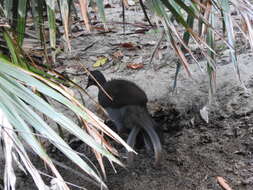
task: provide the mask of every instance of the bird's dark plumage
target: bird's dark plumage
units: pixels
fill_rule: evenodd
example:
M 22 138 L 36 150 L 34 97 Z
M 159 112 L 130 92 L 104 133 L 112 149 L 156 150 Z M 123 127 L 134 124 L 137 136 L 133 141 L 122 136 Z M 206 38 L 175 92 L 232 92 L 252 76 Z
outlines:
M 114 108 L 120 108 L 126 105 L 135 105 L 146 106 L 147 100 L 148 102 L 147 97 L 144 91 L 134 83 L 126 80 L 116 79 L 117 80 L 114 79 L 110 81 L 106 81 L 105 77 L 104 76 L 100 71 L 96 70 L 95 71 L 91 71 L 89 76 L 88 79 L 88 83 L 86 88 L 93 85 L 97 86 L 100 90 L 99 89 L 98 99 L 99 103 L 105 108 L 107 107 Z M 111 97 L 113 101 L 100 89 L 100 86 L 96 83 L 98 82 Z M 95 77 L 96 81 L 94 79 Z
M 129 81 L 117 79 L 118 80 L 113 80 L 106 82 L 103 86 L 107 93 L 112 97 L 113 101 L 111 101 L 101 90 L 98 96 L 98 100 L 101 104 L 103 107 L 120 108 L 127 105 L 136 105 L 145 106 L 147 102 L 147 97 L 144 91 L 141 89 L 135 84 Z
M 104 76 L 100 71 L 95 70 L 90 72 L 91 76 L 89 74 L 87 87 L 95 85 L 99 88 L 98 100 L 100 104 L 104 107 L 115 124 L 119 133 L 126 132 L 130 132 L 127 142 L 131 147 L 134 147 L 136 143 L 136 138 L 140 136 L 139 134 L 142 133 L 146 146 L 152 145 L 155 153 L 156 165 L 160 163 L 162 148 L 160 139 L 155 129 L 156 125 L 152 118 L 150 116 L 147 109 L 146 105 L 148 100 L 146 95 L 144 91 L 134 83 L 126 80 L 118 79 L 114 79 L 107 82 Z M 130 164 L 132 161 L 132 154 L 129 154 L 128 160 Z M 105 94 L 101 87 L 106 91 L 108 95 Z M 94 77 L 95 79 L 100 85 L 95 82 Z M 107 96 L 109 95 L 111 99 Z

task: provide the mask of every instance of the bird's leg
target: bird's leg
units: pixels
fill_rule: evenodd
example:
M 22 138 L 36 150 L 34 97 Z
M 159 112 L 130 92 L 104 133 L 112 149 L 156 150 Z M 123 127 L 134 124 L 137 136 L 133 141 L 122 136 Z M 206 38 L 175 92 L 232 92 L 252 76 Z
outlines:
M 112 108 L 106 108 L 106 110 L 108 113 L 110 118 L 113 122 L 117 129 L 118 134 L 120 134 L 123 130 L 124 128 L 122 120 L 122 117 L 120 109 Z
M 136 127 L 134 127 L 131 131 L 129 135 L 127 140 L 127 144 L 131 147 L 134 148 L 134 147 L 136 143 L 136 138 L 140 131 L 140 128 Z M 134 154 L 133 152 L 128 152 L 128 166 L 131 166 L 133 162 Z

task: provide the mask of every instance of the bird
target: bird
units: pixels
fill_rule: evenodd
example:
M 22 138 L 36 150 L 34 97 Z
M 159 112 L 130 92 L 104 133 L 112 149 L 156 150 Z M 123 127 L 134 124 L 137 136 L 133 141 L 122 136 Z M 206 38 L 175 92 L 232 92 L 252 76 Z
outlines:
M 121 79 L 114 79 L 107 81 L 104 75 L 98 70 L 94 70 L 89 73 L 88 77 L 88 81 L 86 89 L 94 85 L 99 88 L 98 97 L 98 102 L 108 113 L 109 117 L 113 122 L 116 126 L 118 134 L 129 133 L 127 140 L 128 145 L 134 148 L 137 139 L 142 137 L 145 145 L 148 150 L 153 149 L 155 153 L 155 166 L 159 165 L 161 161 L 162 151 L 162 146 L 160 138 L 160 132 L 158 129 L 157 125 L 150 115 L 148 111 L 147 106 L 148 99 L 146 93 L 137 85 L 133 82 L 127 80 Z M 128 164 L 131 165 L 133 161 L 133 154 L 128 152 Z

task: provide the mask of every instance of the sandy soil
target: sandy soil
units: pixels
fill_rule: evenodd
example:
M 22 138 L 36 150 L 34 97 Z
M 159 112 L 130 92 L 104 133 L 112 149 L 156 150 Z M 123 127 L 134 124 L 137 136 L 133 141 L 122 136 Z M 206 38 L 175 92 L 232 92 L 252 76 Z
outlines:
M 150 57 L 160 35 L 152 33 L 140 34 L 135 33 L 139 27 L 132 25 L 126 25 L 126 36 L 122 35 L 122 25 L 116 24 L 115 21 L 121 21 L 121 11 L 118 7 L 106 10 L 109 19 L 112 24 L 108 26 L 115 32 L 87 34 L 72 39 L 73 52 L 69 55 L 64 54 L 59 56 L 57 68 L 64 71 L 72 79 L 82 86 L 86 87 L 87 77 L 83 75 L 76 75 L 83 72 L 80 67 L 79 62 L 75 61 L 75 57 L 80 57 L 81 63 L 94 70 L 92 66 L 100 55 L 108 57 L 110 61 L 98 69 L 102 71 L 108 79 L 113 78 L 124 78 L 135 82 L 145 90 L 149 99 L 149 111 L 158 122 L 163 122 L 162 127 L 164 131 L 163 160 L 159 168 L 153 167 L 153 155 L 143 149 L 139 150 L 134 163 L 134 167 L 126 169 L 116 166 L 117 174 L 115 174 L 109 163 L 105 162 L 107 171 L 107 183 L 110 190 L 142 190 L 146 189 L 163 190 L 167 189 L 180 190 L 222 190 L 215 177 L 222 176 L 234 190 L 253 190 L 253 99 L 252 95 L 253 79 L 252 54 L 247 46 L 238 38 L 238 58 L 240 66 L 242 80 L 247 88 L 246 92 L 236 77 L 226 49 L 218 50 L 217 83 L 217 92 L 212 104 L 209 108 L 209 124 L 201 118 L 199 112 L 208 102 L 208 79 L 205 72 L 201 72 L 195 64 L 191 64 L 191 70 L 193 74 L 193 80 L 182 70 L 179 76 L 176 93 L 172 94 L 172 89 L 177 58 L 175 54 L 168 43 L 164 40 L 160 46 L 164 48 L 159 50 L 159 55 L 155 56 L 153 63 L 149 64 Z M 68 171 L 61 169 L 65 180 L 90 189 L 100 189 Z M 126 11 L 127 22 L 133 23 L 142 22 L 143 14 L 135 7 Z M 32 179 L 19 175 L 18 189 L 34 189 Z M 144 63 L 144 68 L 137 70 L 128 69 L 126 65 L 130 63 Z M 130 50 L 119 46 L 119 43 L 131 42 L 136 44 L 136 48 Z M 66 164 L 72 166 L 59 152 L 51 155 L 56 159 Z M 94 104 L 84 94 L 85 103 L 91 110 L 96 111 Z M 120 59 L 113 59 L 113 53 L 121 51 L 124 56 Z M 96 99 L 97 89 L 92 87 L 87 91 Z M 204 57 L 199 57 L 200 64 L 205 65 Z M 86 149 L 84 144 L 77 149 L 82 152 Z M 120 146 L 116 144 L 115 145 L 123 154 L 125 150 Z M 95 160 L 90 152 L 86 153 L 94 162 Z M 37 161 L 39 167 L 43 168 L 43 164 Z M 79 189 L 74 186 L 70 189 Z

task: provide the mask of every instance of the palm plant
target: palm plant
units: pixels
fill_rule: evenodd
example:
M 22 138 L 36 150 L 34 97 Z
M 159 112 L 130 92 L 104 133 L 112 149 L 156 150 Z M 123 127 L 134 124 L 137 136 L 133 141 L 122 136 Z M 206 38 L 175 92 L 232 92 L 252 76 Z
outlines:
M 65 141 L 41 118 L 40 113 L 42 113 L 60 126 L 80 139 L 85 143 L 92 148 L 98 160 L 102 170 L 104 172 L 102 157 L 106 157 L 110 162 L 114 162 L 122 166 L 124 165 L 114 156 L 117 155 L 117 151 L 107 143 L 102 134 L 105 134 L 126 146 L 128 150 L 132 150 L 122 139 L 109 128 L 96 116 L 86 108 L 79 102 L 70 90 L 62 85 L 64 81 L 48 73 L 48 68 L 37 65 L 29 55 L 21 49 L 24 39 L 26 15 L 26 1 L 19 1 L 17 9 L 20 14 L 15 17 L 9 22 L 4 22 L 13 17 L 10 13 L 16 12 L 7 10 L 15 8 L 16 4 L 12 1 L 4 1 L 4 9 L 1 5 L 1 16 L 6 19 L 1 23 L 1 36 L 5 43 L 1 43 L 0 62 L 0 92 L 1 96 L 0 111 L 1 118 L 0 137 L 3 143 L 3 150 L 5 159 L 4 180 L 4 185 L 6 189 L 15 189 L 15 174 L 13 171 L 13 161 L 19 162 L 18 158 L 20 158 L 21 166 L 31 174 L 38 189 L 44 189 L 48 188 L 43 181 L 40 173 L 35 167 L 30 160 L 27 151 L 37 154 L 49 167 L 54 175 L 54 180 L 59 188 L 64 189 L 69 189 L 62 177 L 55 166 L 55 161 L 50 158 L 41 142 L 47 141 L 51 143 L 84 171 L 92 177 L 100 187 L 107 188 L 100 174 L 82 158 L 82 154 L 73 151 Z M 77 124 L 49 104 L 48 100 L 58 102 L 65 106 L 75 114 L 82 122 L 85 128 L 81 129 Z M 45 43 L 43 28 L 38 28 L 41 32 L 41 42 Z M 55 48 L 55 37 L 50 38 L 51 48 Z M 48 9 L 48 14 L 52 16 L 55 12 Z M 38 5 L 45 2 L 36 1 L 35 4 Z M 48 50 L 44 43 L 45 51 Z M 12 30 L 15 26 L 18 30 Z M 46 8 L 50 9 L 49 4 Z M 44 26 L 40 23 L 39 27 Z M 7 3 L 13 3 L 12 5 Z M 48 25 L 52 26 L 52 23 Z M 51 31 L 51 37 L 53 32 Z
M 201 1 L 190 0 L 186 1 L 182 0 L 161 0 L 155 1 L 151 0 L 146 2 L 151 9 L 159 18 L 164 26 L 167 37 L 171 43 L 180 60 L 177 64 L 174 83 L 174 89 L 176 88 L 177 82 L 177 78 L 182 66 L 188 75 L 188 76 L 192 78 L 191 68 L 188 60 L 185 56 L 189 55 L 199 67 L 201 71 L 206 72 L 209 80 L 209 101 L 200 112 L 203 119 L 208 123 L 208 107 L 215 93 L 216 81 L 217 63 L 216 65 L 217 47 L 216 42 L 221 40 L 226 48 L 228 48 L 231 62 L 234 66 L 236 72 L 235 73 L 243 88 L 247 90 L 240 77 L 239 66 L 237 58 L 236 43 L 236 35 L 235 28 L 239 30 L 242 35 L 249 43 L 252 50 L 253 48 L 253 26 L 252 22 L 253 18 L 253 2 L 249 0 L 199 0 Z M 206 59 L 206 64 L 200 64 L 190 48 L 191 44 L 195 44 L 200 49 L 201 53 Z M 233 14 L 239 15 L 240 21 L 233 18 Z M 182 35 L 178 30 L 183 27 L 185 31 Z M 180 24 L 180 28 L 175 26 L 175 22 Z M 220 22 L 221 29 L 217 28 Z M 189 44 L 190 41 L 194 43 Z
M 108 144 L 101 134 L 101 132 L 120 142 L 130 151 L 132 150 L 111 130 L 96 116 L 76 100 L 68 88 L 63 86 L 64 79 L 51 75 L 47 72 L 51 65 L 50 60 L 55 61 L 58 50 L 57 43 L 57 34 L 56 13 L 59 9 L 64 29 L 64 37 L 66 49 L 71 50 L 69 39 L 69 21 L 70 9 L 74 2 L 70 0 L 53 1 L 49 0 L 42 1 L 38 0 L 3 0 L 0 4 L 0 29 L 1 33 L 0 54 L 0 95 L 1 99 L 0 108 L 1 123 L 0 132 L 0 137 L 4 143 L 4 153 L 6 164 L 4 176 L 4 185 L 8 188 L 15 189 L 15 175 L 12 171 L 12 161 L 19 155 L 24 166 L 30 173 L 39 189 L 45 189 L 45 185 L 39 173 L 32 164 L 26 152 L 29 148 L 24 148 L 24 142 L 29 145 L 31 150 L 41 157 L 54 173 L 58 185 L 64 189 L 68 188 L 55 166 L 36 136 L 42 137 L 49 141 L 81 168 L 85 171 L 104 187 L 106 187 L 102 179 L 76 152 L 72 151 L 66 142 L 39 116 L 38 112 L 42 113 L 79 138 L 96 151 L 97 158 L 103 171 L 102 156 L 106 157 L 111 161 L 121 164 L 114 155 L 117 155 L 114 149 Z M 205 70 L 209 76 L 210 86 L 210 94 L 214 94 L 216 66 L 215 57 L 215 37 L 219 37 L 230 51 L 231 60 L 235 67 L 236 73 L 240 81 L 240 74 L 236 56 L 234 26 L 238 27 L 253 48 L 253 35 L 252 30 L 253 6 L 251 0 L 202 0 L 198 1 L 192 0 L 148 0 L 144 3 L 140 0 L 140 6 L 146 4 L 163 24 L 167 38 L 171 43 L 179 57 L 180 61 L 177 65 L 174 87 L 176 87 L 176 79 L 182 66 L 191 78 L 192 74 L 186 56 L 187 52 L 199 64 L 189 46 L 190 39 L 198 45 L 207 59 L 206 65 L 199 65 L 200 69 Z M 26 31 L 26 22 L 28 17 L 33 19 L 34 28 L 37 32 L 47 63 L 45 67 L 38 66 L 33 60 L 22 48 Z M 85 130 L 80 129 L 75 123 L 58 111 L 43 98 L 44 96 L 64 105 L 74 112 L 83 122 Z M 90 30 L 87 7 L 87 0 L 79 0 L 80 7 L 87 31 Z M 96 0 L 102 20 L 106 24 L 105 16 L 103 8 L 103 1 Z M 232 19 L 231 8 L 240 14 L 243 25 Z M 213 23 L 217 22 L 222 22 L 223 28 L 222 32 L 216 29 Z M 181 35 L 174 23 L 179 23 L 186 31 Z M 49 45 L 46 37 L 45 30 L 47 25 L 49 32 Z M 127 6 L 127 1 L 125 0 L 123 5 Z
M 221 39 L 224 44 L 230 51 L 231 62 L 234 64 L 235 70 L 239 80 L 240 80 L 240 74 L 237 60 L 235 43 L 236 41 L 236 36 L 234 30 L 236 26 L 250 44 L 251 48 L 253 48 L 252 28 L 253 8 L 252 1 L 246 0 L 221 0 L 203 0 L 199 1 L 189 0 L 190 1 L 176 0 L 171 1 L 167 0 L 151 1 L 148 1 L 153 10 L 161 19 L 167 33 L 167 35 L 171 42 L 173 47 L 178 55 L 181 61 L 177 66 L 176 76 L 174 86 L 175 88 L 177 75 L 182 65 L 190 77 L 191 75 L 189 64 L 186 58 L 186 52 L 190 55 L 197 64 L 199 64 L 193 53 L 188 45 L 191 39 L 200 49 L 202 54 L 206 57 L 207 63 L 206 65 L 199 65 L 201 69 L 205 68 L 208 74 L 210 81 L 210 91 L 213 95 L 215 89 L 216 63 L 215 58 L 217 54 L 216 49 L 216 38 Z M 184 27 L 185 31 L 182 36 L 175 26 L 173 20 L 180 24 Z M 232 13 L 240 15 L 240 23 L 232 18 Z M 221 31 L 216 27 L 220 21 L 223 27 Z M 166 10 L 170 10 L 169 14 Z

